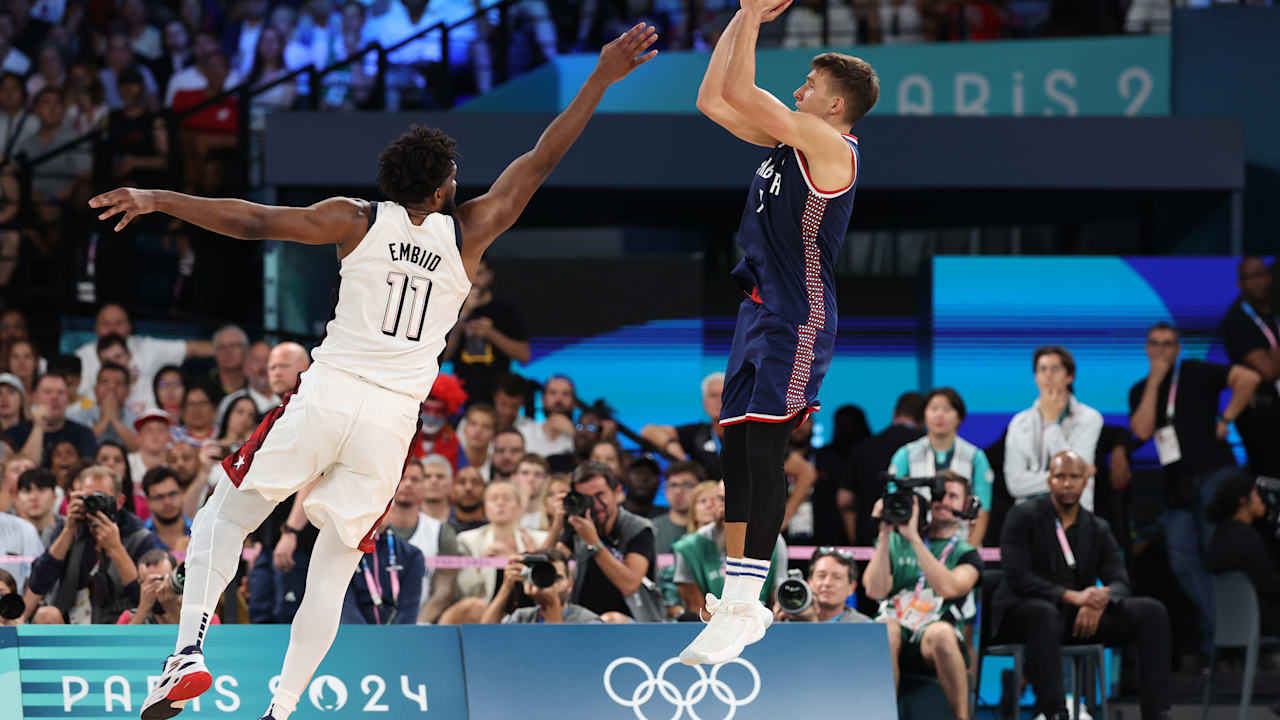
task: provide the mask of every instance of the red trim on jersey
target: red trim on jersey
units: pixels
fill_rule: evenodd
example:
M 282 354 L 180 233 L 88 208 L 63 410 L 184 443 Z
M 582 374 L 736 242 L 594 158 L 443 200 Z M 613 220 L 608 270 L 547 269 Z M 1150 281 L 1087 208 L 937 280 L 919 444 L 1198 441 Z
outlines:
M 775 424 L 787 422 L 793 419 L 799 414 L 804 413 L 801 423 L 810 415 L 820 410 L 820 404 L 809 406 L 783 417 L 778 418 L 770 417 L 763 417 L 752 413 L 748 413 L 743 417 L 731 420 L 722 420 L 717 423 L 722 427 L 740 424 L 748 421 Z
M 281 403 L 269 411 L 251 436 L 238 451 L 224 458 L 221 464 L 224 470 L 232 481 L 234 487 L 239 488 L 246 474 L 251 468 L 256 451 L 262 446 L 275 423 L 284 412 L 290 400 L 300 388 L 301 376 L 293 388 L 285 395 Z
M 376 535 L 383 521 L 386 517 L 394 501 L 394 494 L 383 512 L 359 543 L 358 549 L 366 553 L 376 552 Z M 414 457 L 414 446 L 421 431 L 422 421 L 419 417 L 399 478 L 403 478 L 409 464 Z
M 855 143 L 858 142 L 858 138 L 851 134 L 846 134 L 843 134 L 844 137 L 849 138 L 855 141 Z
M 762 298 L 759 294 L 759 290 L 757 286 L 753 286 L 752 291 L 749 296 L 750 299 L 759 304 L 763 304 Z
M 857 158 L 851 145 L 849 147 L 853 172 L 852 181 L 842 189 L 829 191 L 819 188 L 813 180 L 808 168 L 807 162 L 803 152 L 796 148 L 795 151 L 800 161 L 801 168 L 810 186 L 820 193 L 832 195 L 842 194 L 852 188 L 857 179 Z

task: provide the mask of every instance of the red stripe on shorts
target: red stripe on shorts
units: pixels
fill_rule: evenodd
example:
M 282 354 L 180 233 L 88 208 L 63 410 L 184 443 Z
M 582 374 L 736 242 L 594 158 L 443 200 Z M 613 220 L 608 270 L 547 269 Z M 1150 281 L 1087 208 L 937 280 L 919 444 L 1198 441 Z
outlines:
M 394 492 L 393 497 L 388 503 L 384 511 L 362 539 L 358 547 L 362 552 L 369 553 L 376 551 L 376 536 L 379 528 L 386 517 L 394 500 Z M 419 417 L 414 433 L 410 440 L 409 448 L 402 469 L 401 475 L 398 481 L 403 478 L 408 465 L 413 458 L 413 444 L 417 437 L 422 425 L 421 417 Z
M 224 458 L 221 464 L 235 487 L 239 488 L 245 476 L 250 469 L 257 450 L 262 446 L 275 423 L 283 413 L 290 400 L 296 393 L 300 385 L 301 376 L 293 389 L 287 393 L 280 404 L 269 411 L 251 436 L 238 451 Z

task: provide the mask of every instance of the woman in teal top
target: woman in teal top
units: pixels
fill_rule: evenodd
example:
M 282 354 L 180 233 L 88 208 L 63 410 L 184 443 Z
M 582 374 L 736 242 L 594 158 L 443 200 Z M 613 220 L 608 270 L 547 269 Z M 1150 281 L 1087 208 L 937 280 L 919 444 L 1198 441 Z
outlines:
M 925 397 L 925 421 L 927 435 L 899 448 L 892 457 L 889 470 L 895 477 L 932 477 L 940 470 L 949 469 L 968 479 L 981 504 L 981 509 L 966 539 L 973 547 L 981 547 L 988 523 L 992 496 L 993 472 L 984 451 L 959 437 L 957 431 L 965 416 L 965 405 L 957 391 L 949 387 L 932 389 Z M 966 526 L 963 522 L 961 528 L 962 535 Z

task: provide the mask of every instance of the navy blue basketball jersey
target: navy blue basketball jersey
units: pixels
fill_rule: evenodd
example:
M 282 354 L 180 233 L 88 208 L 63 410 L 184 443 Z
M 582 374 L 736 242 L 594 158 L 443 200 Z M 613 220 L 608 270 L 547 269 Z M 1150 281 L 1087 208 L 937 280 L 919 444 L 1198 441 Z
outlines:
M 834 272 L 842 241 L 848 229 L 856 189 L 859 160 L 857 137 L 845 135 L 854 168 L 853 182 L 846 188 L 827 191 L 815 187 L 810 177 L 804 156 L 798 149 L 782 144 L 772 149 L 756 171 L 740 225 L 738 241 L 745 257 L 731 272 L 742 291 L 772 312 L 797 325 L 806 325 L 817 331 L 834 332 L 837 317 Z

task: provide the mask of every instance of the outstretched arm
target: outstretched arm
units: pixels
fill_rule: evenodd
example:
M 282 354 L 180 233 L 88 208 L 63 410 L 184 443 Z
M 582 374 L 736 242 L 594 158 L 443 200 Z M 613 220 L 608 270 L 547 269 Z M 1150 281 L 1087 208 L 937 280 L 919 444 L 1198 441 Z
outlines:
M 341 245 L 340 254 L 345 255 L 367 232 L 369 205 L 367 201 L 338 197 L 328 199 L 304 208 L 268 206 L 237 199 L 198 197 L 170 191 L 120 188 L 91 198 L 89 205 L 94 208 L 106 208 L 99 216 L 100 221 L 123 214 L 114 229 L 118 232 L 138 216 L 154 212 L 160 212 L 220 234 L 239 239 L 274 239 L 309 244 L 336 244 Z
M 657 39 L 656 29 L 641 23 L 603 48 L 596 67 L 567 108 L 546 128 L 533 149 L 518 158 L 504 170 L 486 194 L 462 204 L 455 213 L 463 238 L 463 259 L 469 275 L 473 275 L 481 257 L 493 240 L 512 225 L 523 211 L 533 194 L 555 167 L 585 127 L 607 88 L 656 55 L 657 51 L 648 49 Z
M 732 45 L 741 25 L 740 14 L 735 14 L 716 44 L 700 87 L 697 102 L 697 109 L 710 119 L 742 140 L 757 145 L 771 147 L 777 144 L 777 140 L 763 131 L 744 115 L 728 104 L 723 97 L 724 77 Z M 766 22 L 780 14 L 791 4 L 792 0 L 787 0 L 771 11 L 761 21 Z

